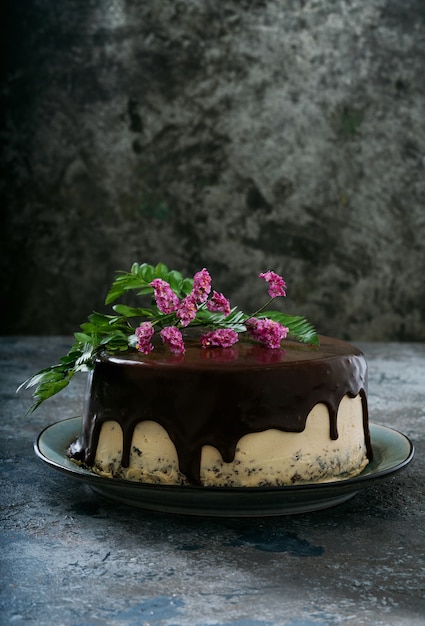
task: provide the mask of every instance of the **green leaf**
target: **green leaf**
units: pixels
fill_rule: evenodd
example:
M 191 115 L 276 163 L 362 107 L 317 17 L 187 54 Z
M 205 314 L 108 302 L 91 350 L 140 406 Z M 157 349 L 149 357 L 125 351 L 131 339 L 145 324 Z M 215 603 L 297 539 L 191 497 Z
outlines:
M 143 264 L 139 266 L 139 275 L 145 283 L 149 284 L 155 277 L 155 269 L 153 266 L 146 263 L 143 263 Z
M 220 312 L 212 312 L 202 306 L 198 311 L 193 325 L 202 325 L 210 327 L 211 329 L 228 328 L 235 330 L 237 332 L 242 332 L 246 331 L 245 320 L 249 317 L 235 307 L 231 310 L 230 314 L 226 316 Z
M 191 292 L 193 288 L 194 283 L 193 279 L 189 278 L 185 278 L 182 283 L 181 290 L 185 295 L 189 295 Z
M 105 299 L 105 304 L 110 304 L 122 296 L 125 291 L 125 287 L 124 286 L 120 287 L 119 285 L 115 284 L 109 290 Z
M 95 312 L 88 316 L 88 320 L 94 325 L 99 327 L 108 324 L 111 316 Z
M 92 342 L 92 338 L 91 335 L 79 332 L 75 332 L 77 333 L 74 333 L 74 338 L 75 336 L 76 340 L 82 343 L 90 343 Z
M 114 301 L 118 298 L 122 296 L 126 291 L 133 289 L 137 289 L 145 286 L 145 281 L 139 276 L 131 272 L 129 273 L 120 273 L 116 278 L 107 294 L 105 301 L 105 304 L 109 304 Z
M 78 356 L 76 353 L 75 366 L 79 367 L 88 363 L 91 362 L 94 352 L 93 346 L 89 344 L 85 344 L 80 354 Z
M 168 273 L 167 277 L 167 281 L 170 285 L 170 286 L 177 295 L 179 295 L 182 289 L 183 281 L 183 277 L 181 273 L 177 271 L 173 270 Z
M 66 387 L 69 383 L 69 379 L 62 379 L 55 381 L 50 381 L 46 383 L 39 386 L 35 395 L 36 399 L 43 401 L 51 397 Z
M 41 371 L 23 383 L 18 389 L 17 392 L 24 387 L 29 388 L 36 386 L 33 396 L 35 401 L 32 406 L 28 409 L 27 413 L 32 412 L 44 401 L 59 392 L 68 385 L 74 373 L 74 371 L 64 370 L 59 366 L 52 366 Z
M 154 273 L 155 271 L 155 277 L 160 278 L 164 280 L 166 280 L 169 272 L 168 268 L 165 264 L 161 263 L 158 263 L 155 268 Z
M 132 307 L 122 304 L 116 304 L 113 308 L 117 313 L 121 315 L 129 318 L 134 317 L 146 317 L 151 318 L 156 314 L 150 309 L 146 308 Z

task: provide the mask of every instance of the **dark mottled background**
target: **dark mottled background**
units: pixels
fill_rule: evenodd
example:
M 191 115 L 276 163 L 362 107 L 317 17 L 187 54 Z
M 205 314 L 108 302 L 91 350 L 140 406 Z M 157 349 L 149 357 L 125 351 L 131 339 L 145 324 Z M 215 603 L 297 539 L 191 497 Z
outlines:
M 214 277 L 214 287 L 244 309 L 256 308 L 264 299 L 264 285 L 255 275 L 269 268 L 283 274 L 288 284 L 287 312 L 307 315 L 323 333 L 356 340 L 425 340 L 425 237 L 425 3 L 421 0 L 220 0 L 143 0 L 8 0 L 2 4 L 1 251 L 2 333 L 66 333 L 74 331 L 93 309 L 101 309 L 105 292 L 117 269 L 129 269 L 133 261 L 162 262 L 189 275 L 206 265 Z

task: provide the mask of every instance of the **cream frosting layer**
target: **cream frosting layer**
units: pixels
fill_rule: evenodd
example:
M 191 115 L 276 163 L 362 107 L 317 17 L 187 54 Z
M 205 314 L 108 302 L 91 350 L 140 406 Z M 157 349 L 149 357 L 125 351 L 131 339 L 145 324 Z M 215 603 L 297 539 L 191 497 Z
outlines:
M 368 462 L 364 433 L 362 401 L 360 395 L 352 398 L 347 395 L 342 400 L 338 408 L 337 421 L 338 439 L 331 439 L 329 413 L 324 403 L 315 405 L 307 417 L 305 430 L 298 433 L 270 429 L 245 435 L 238 441 L 234 459 L 227 464 L 215 447 L 206 444 L 202 449 L 200 471 L 201 484 L 205 486 L 224 487 L 249 487 L 286 485 L 339 480 L 360 474 Z M 156 422 L 149 420 L 138 422 L 133 434 L 128 467 L 122 467 L 123 434 L 118 422 L 111 419 L 102 425 L 93 468 L 96 473 L 108 477 L 117 477 L 140 482 L 167 484 L 186 484 L 186 477 L 180 472 L 177 451 L 166 430 Z

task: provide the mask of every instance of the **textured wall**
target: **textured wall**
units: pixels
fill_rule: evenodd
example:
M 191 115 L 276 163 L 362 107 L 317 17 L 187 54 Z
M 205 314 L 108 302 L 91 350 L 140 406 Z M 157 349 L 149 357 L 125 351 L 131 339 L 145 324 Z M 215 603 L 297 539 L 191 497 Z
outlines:
M 424 281 L 425 189 L 425 3 L 421 0 L 223 0 L 219 2 L 204 0 L 70 0 L 64 4 L 53 0 L 9 0 L 4 28 L 2 99 L 5 114 L 2 129 L 2 270 L 3 332 L 72 333 L 93 309 L 101 309 L 104 293 L 117 269 L 128 269 L 133 261 L 164 262 L 188 275 L 206 265 L 213 275 L 215 288 L 231 297 L 231 302 L 249 310 L 262 302 L 265 285 L 254 277 L 269 267 L 283 274 L 288 284 L 287 312 L 306 314 L 321 332 L 352 339 L 425 340 L 425 285 Z

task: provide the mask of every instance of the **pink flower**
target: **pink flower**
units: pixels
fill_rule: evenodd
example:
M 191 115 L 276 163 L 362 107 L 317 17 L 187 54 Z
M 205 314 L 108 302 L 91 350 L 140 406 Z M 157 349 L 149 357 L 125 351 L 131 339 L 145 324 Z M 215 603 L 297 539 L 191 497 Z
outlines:
M 149 354 L 153 349 L 154 347 L 150 341 L 154 333 L 153 325 L 149 322 L 144 322 L 134 331 L 138 341 L 136 347 L 139 351 L 145 354 Z
M 179 305 L 177 310 L 177 314 L 180 319 L 182 327 L 184 327 L 190 324 L 196 316 L 197 310 L 197 305 L 196 300 L 192 292 L 182 300 Z
M 226 348 L 231 346 L 238 341 L 238 333 L 231 329 L 220 329 L 206 333 L 201 336 L 201 344 L 203 348 L 213 347 L 217 346 L 218 347 Z
M 170 350 L 174 353 L 185 353 L 185 348 L 183 340 L 182 335 L 179 329 L 175 327 L 166 327 L 160 331 L 160 335 L 164 343 L 168 344 Z
M 254 339 L 263 343 L 268 347 L 274 349 L 279 348 L 282 340 L 287 337 L 288 329 L 279 323 L 264 317 L 260 319 L 254 318 L 247 319 L 246 325 L 250 334 Z
M 226 316 L 230 314 L 231 309 L 229 301 L 223 294 L 214 291 L 211 299 L 207 303 L 207 309 L 212 312 L 216 311 L 223 312 Z
M 163 313 L 168 314 L 176 310 L 179 304 L 179 300 L 177 296 L 173 291 L 168 283 L 160 278 L 155 278 L 150 284 L 154 289 L 154 294 L 157 305 L 159 310 Z
M 280 296 L 286 296 L 286 284 L 283 278 L 274 272 L 269 270 L 268 272 L 258 274 L 260 278 L 264 278 L 269 284 L 269 288 L 268 292 L 271 298 L 274 298 Z
M 194 276 L 194 284 L 192 292 L 197 302 L 202 303 L 206 301 L 211 290 L 211 278 L 209 273 L 205 268 L 198 272 Z

